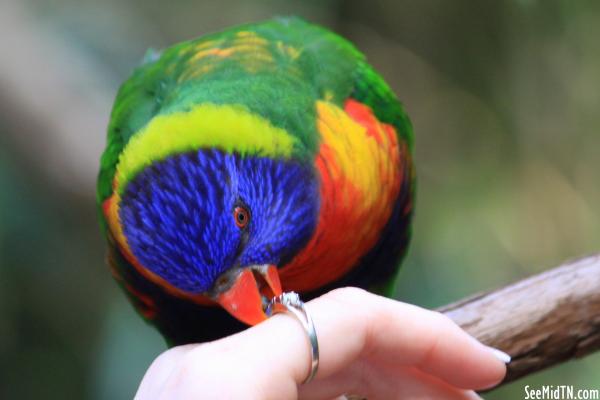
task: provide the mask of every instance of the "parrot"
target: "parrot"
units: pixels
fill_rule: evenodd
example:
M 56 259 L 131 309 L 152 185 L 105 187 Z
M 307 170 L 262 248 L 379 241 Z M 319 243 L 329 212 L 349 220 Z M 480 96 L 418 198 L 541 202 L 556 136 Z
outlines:
M 265 21 L 242 25 L 179 43 L 160 51 L 150 50 L 118 91 L 110 116 L 105 150 L 101 157 L 97 185 L 97 202 L 101 227 L 107 242 L 107 261 L 113 276 L 141 317 L 160 331 L 169 346 L 210 341 L 238 332 L 267 319 L 265 312 L 269 299 L 292 290 L 307 301 L 339 287 L 352 286 L 389 296 L 410 240 L 415 186 L 413 127 L 403 107 L 389 86 L 351 42 L 329 30 L 296 17 L 279 17 Z

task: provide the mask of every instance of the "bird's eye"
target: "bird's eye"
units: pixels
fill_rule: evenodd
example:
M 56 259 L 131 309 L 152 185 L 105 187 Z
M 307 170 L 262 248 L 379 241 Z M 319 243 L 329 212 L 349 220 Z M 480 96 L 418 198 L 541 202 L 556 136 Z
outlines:
M 250 215 L 248 210 L 243 207 L 239 206 L 234 209 L 234 218 L 236 225 L 240 228 L 245 228 L 248 224 L 250 219 Z

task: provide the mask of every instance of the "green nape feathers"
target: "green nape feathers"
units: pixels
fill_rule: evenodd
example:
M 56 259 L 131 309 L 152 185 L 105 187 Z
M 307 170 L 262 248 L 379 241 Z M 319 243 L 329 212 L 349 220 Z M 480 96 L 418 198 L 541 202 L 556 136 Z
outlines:
M 346 60 L 361 56 L 354 49 L 325 30 L 305 23 L 297 19 L 283 19 L 263 24 L 243 26 L 224 32 L 181 43 L 164 51 L 159 58 L 151 57 L 155 61 L 146 61 L 121 88 L 111 118 L 108 137 L 114 139 L 115 152 L 106 152 L 102 164 L 114 167 L 120 151 L 130 138 L 154 116 L 188 109 L 191 105 L 206 102 L 213 104 L 242 104 L 253 112 L 266 118 L 300 138 L 305 151 L 314 152 L 316 148 L 316 137 L 310 128 L 315 118 L 314 98 L 325 95 L 316 91 L 330 90 L 335 95 L 336 85 L 340 103 L 348 95 L 351 89 L 348 84 L 324 85 L 318 81 L 335 81 L 334 70 L 321 68 L 322 59 L 313 56 L 321 52 L 331 54 L 343 70 L 348 68 Z M 305 51 L 303 57 L 298 49 L 289 43 L 311 41 L 311 46 L 317 53 Z M 99 190 L 100 197 L 105 199 L 111 188 L 110 184 Z M 330 35 L 339 46 L 332 55 L 331 41 L 323 39 Z M 249 77 L 248 71 L 257 70 Z M 309 77 L 313 82 L 307 82 L 305 77 Z M 274 75 L 273 70 L 283 72 Z
M 240 104 L 299 138 L 302 145 L 298 152 L 315 153 L 318 140 L 313 128 L 315 117 L 314 98 L 327 98 L 340 105 L 350 96 L 371 106 L 375 114 L 381 121 L 393 124 L 412 149 L 412 129 L 409 121 L 389 87 L 350 43 L 329 31 L 296 18 L 280 18 L 260 24 L 249 24 L 175 45 L 162 53 L 151 52 L 120 89 L 111 115 L 107 147 L 102 158 L 98 192 L 99 201 L 106 199 L 111 191 L 111 180 L 120 152 L 132 136 L 157 115 L 187 110 L 191 105 L 206 102 L 213 104 Z M 347 76 L 355 76 L 351 82 Z

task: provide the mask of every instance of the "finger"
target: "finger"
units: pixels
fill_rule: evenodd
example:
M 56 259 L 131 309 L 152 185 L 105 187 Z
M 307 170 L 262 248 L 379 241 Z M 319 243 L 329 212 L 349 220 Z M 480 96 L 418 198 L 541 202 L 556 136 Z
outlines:
M 441 380 L 426 374 L 418 369 L 407 367 L 400 369 L 384 369 L 364 364 L 356 363 L 341 373 L 301 387 L 299 391 L 299 399 L 324 400 L 333 398 L 342 394 L 349 394 L 356 395 L 370 399 L 423 399 L 462 400 L 481 399 L 475 392 L 454 387 Z
M 497 383 L 505 374 L 505 367 L 486 347 L 480 344 L 439 314 L 379 297 L 357 289 L 342 289 L 310 302 L 307 306 L 315 321 L 321 352 L 321 363 L 316 379 L 324 379 L 346 368 L 356 360 L 362 358 L 376 365 L 416 366 L 454 385 L 466 388 L 481 388 Z M 298 385 L 308 376 L 310 361 L 310 347 L 305 333 L 298 322 L 288 315 L 278 315 L 252 328 L 221 340 L 192 348 L 167 378 L 164 384 L 166 393 L 184 390 L 190 396 L 207 394 L 201 388 L 213 388 L 218 391 L 239 389 L 252 388 L 264 398 L 295 398 Z M 235 372 L 237 386 L 228 385 L 228 377 Z
M 315 322 L 320 348 L 320 365 L 316 379 L 326 378 L 346 368 L 359 358 L 364 358 L 376 365 L 387 366 L 414 366 L 455 386 L 467 389 L 486 388 L 499 382 L 505 374 L 505 365 L 485 346 L 473 339 L 448 319 L 440 314 L 371 294 L 359 289 L 346 288 L 334 291 L 306 304 Z M 256 379 L 262 379 L 261 387 L 267 390 L 277 383 L 281 390 L 302 383 L 308 374 L 310 362 L 310 349 L 305 333 L 290 315 L 278 315 L 245 332 L 220 341 L 221 344 L 244 349 L 245 358 L 249 360 L 259 360 L 263 371 L 272 371 Z
M 146 400 L 184 398 L 238 398 L 267 400 L 272 399 L 297 399 L 297 382 L 305 378 L 308 349 L 305 335 L 299 324 L 291 318 L 282 317 L 279 322 L 263 324 L 235 335 L 214 342 L 176 347 L 164 353 L 156 359 L 146 373 L 135 396 L 136 400 Z
M 156 398 L 151 395 L 156 396 L 161 390 L 171 373 L 179 364 L 181 360 L 189 351 L 198 345 L 185 345 L 172 348 L 164 352 L 155 359 L 145 374 L 139 387 L 135 397 L 137 399 L 145 399 Z
M 357 358 L 362 357 L 383 365 L 415 366 L 456 386 L 469 389 L 485 388 L 501 382 L 506 370 L 505 365 L 486 347 L 467 334 L 446 317 L 441 314 L 367 293 L 358 289 L 346 288 L 337 290 L 308 303 L 308 307 L 314 319 L 321 350 L 321 361 L 318 377 L 326 377 L 340 370 Z
M 278 315 L 259 325 L 237 334 L 210 343 L 186 345 L 174 348 L 164 353 L 155 360 L 146 373 L 136 394 L 136 400 L 146 400 L 180 398 L 234 398 L 257 399 L 293 399 L 297 397 L 298 382 L 302 382 L 308 374 L 309 356 L 309 348 L 306 335 L 298 322 L 288 316 Z

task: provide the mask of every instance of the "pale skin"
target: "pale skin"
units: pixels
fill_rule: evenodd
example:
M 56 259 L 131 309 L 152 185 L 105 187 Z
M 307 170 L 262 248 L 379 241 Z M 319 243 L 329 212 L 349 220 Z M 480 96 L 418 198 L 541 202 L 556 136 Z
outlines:
M 298 321 L 288 314 L 279 314 L 258 325 L 237 334 L 209 343 L 180 346 L 164 352 L 154 361 L 144 376 L 135 399 L 146 400 L 162 399 L 334 399 L 344 394 L 359 394 L 371 399 L 479 399 L 474 390 L 489 388 L 499 383 L 506 373 L 505 365 L 492 350 L 470 336 L 442 314 L 371 294 L 360 289 L 346 288 L 335 290 L 306 304 L 317 330 L 320 351 L 319 370 L 314 380 L 307 384 L 302 384 L 310 369 L 310 346 L 305 332 Z

